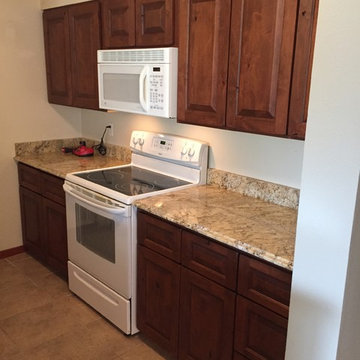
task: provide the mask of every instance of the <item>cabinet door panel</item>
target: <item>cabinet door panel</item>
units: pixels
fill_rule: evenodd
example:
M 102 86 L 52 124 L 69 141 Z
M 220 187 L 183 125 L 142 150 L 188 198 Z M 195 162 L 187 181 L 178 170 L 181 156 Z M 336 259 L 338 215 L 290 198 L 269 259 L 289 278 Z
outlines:
M 220 359 L 227 360 L 232 358 L 233 335 L 235 307 L 235 294 L 229 290 L 193 272 L 183 268 L 181 272 L 181 295 L 180 318 L 180 335 L 179 358 L 192 360 L 215 359 Z
M 44 238 L 46 258 L 46 262 L 56 271 L 64 277 L 67 277 L 67 262 L 68 258 L 67 247 L 67 238 L 66 215 L 65 207 L 58 204 L 50 200 L 43 198 L 43 207 L 44 215 L 43 219 L 44 223 Z
M 22 233 L 25 250 L 40 260 L 44 260 L 44 246 L 42 236 L 42 197 L 38 194 L 26 189 L 21 186 L 19 190 L 20 192 L 21 219 L 22 221 Z
M 292 64 L 297 8 L 297 0 L 233 0 L 228 87 L 227 128 L 258 133 L 276 135 L 286 135 Z
M 135 0 L 101 0 L 102 24 L 102 44 L 104 49 L 112 48 L 135 47 Z
M 95 1 L 74 5 L 69 8 L 70 38 L 71 46 L 71 55 L 72 63 L 71 70 L 73 90 L 73 106 L 87 108 L 98 109 L 98 93 L 97 70 L 97 50 L 100 49 L 99 9 L 99 4 Z
M 200 125 L 221 127 L 225 126 L 226 93 L 230 18 L 230 0 L 180 0 L 179 12 L 179 66 L 178 89 L 178 121 Z
M 136 0 L 136 46 L 167 46 L 173 44 L 174 38 L 174 0 Z
M 140 331 L 173 354 L 177 354 L 178 342 L 179 297 L 180 281 L 180 265 L 142 246 L 138 246 L 138 288 L 137 311 L 137 324 Z
M 284 318 L 263 307 L 245 299 L 238 295 L 237 300 L 235 335 L 234 347 L 236 351 L 242 354 L 250 360 L 283 360 L 285 356 L 285 352 L 287 328 L 287 320 Z
M 69 20 L 67 10 L 64 8 L 45 10 L 43 13 L 43 19 L 46 65 L 48 101 L 52 103 L 67 105 L 71 105 L 72 101 L 71 65 L 70 48 Z
M 318 0 L 300 0 L 298 15 L 298 19 L 294 57 L 291 98 L 290 97 L 289 118 L 288 135 L 294 138 L 303 139 L 305 138 L 307 115 L 312 63 L 318 7 Z

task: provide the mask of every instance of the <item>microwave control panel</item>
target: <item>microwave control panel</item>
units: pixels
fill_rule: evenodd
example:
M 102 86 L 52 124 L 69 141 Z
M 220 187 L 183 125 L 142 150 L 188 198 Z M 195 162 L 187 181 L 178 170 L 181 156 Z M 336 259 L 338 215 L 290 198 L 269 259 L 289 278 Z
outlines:
M 149 106 L 150 110 L 163 110 L 166 105 L 165 86 L 167 81 L 165 77 L 164 68 L 163 66 L 151 66 L 149 73 Z

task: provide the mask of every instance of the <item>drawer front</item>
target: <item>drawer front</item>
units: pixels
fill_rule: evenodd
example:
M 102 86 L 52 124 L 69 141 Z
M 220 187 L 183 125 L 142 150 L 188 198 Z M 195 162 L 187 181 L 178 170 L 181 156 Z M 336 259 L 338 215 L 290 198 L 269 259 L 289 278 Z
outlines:
M 187 231 L 183 231 L 182 238 L 182 264 L 192 270 L 232 290 L 236 290 L 236 279 L 237 269 L 238 253 L 230 248 L 221 245 L 205 237 L 197 235 Z
M 19 163 L 18 168 L 19 184 L 24 187 L 35 192 L 40 193 L 41 193 L 42 189 L 42 172 L 32 167 Z
M 283 360 L 285 355 L 287 328 L 287 319 L 271 311 L 240 296 L 237 296 L 236 315 L 235 331 L 234 350 L 251 360 Z M 242 360 L 242 357 L 237 358 Z
M 143 245 L 175 261 L 180 262 L 180 255 L 181 229 L 163 220 L 160 220 L 152 216 L 139 212 L 138 213 L 137 219 L 138 229 L 138 242 Z
M 288 315 L 291 285 L 291 272 L 284 269 L 284 270 L 249 257 L 244 255 L 240 255 L 239 264 L 238 287 L 238 293 L 247 298 L 252 300 L 285 317 L 289 316 Z
M 43 186 L 42 195 L 47 198 L 56 202 L 61 205 L 65 206 L 65 193 L 63 189 L 63 186 L 64 180 L 60 178 L 46 173 L 42 173 L 43 181 Z

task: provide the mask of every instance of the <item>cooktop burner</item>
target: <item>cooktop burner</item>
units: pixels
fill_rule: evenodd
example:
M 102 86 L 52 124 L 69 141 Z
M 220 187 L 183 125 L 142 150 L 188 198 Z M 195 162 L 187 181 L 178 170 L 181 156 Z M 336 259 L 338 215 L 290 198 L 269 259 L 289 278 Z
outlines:
M 126 166 L 122 167 L 74 174 L 76 176 L 129 196 L 137 195 L 176 187 L 189 184 L 190 182 L 185 181 L 141 168 L 134 166 Z

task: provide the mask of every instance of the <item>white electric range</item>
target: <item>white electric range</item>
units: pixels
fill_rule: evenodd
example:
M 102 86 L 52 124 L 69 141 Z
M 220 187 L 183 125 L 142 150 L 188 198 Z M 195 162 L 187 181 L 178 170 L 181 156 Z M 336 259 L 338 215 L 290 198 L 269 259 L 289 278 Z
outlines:
M 172 135 L 138 131 L 134 131 L 131 136 L 130 145 L 132 153 L 132 163 L 127 165 L 68 174 L 65 181 L 68 241 L 68 252 L 69 288 L 76 294 L 127 334 L 139 332 L 136 325 L 136 247 L 137 243 L 136 228 L 136 209 L 132 204 L 138 199 L 206 183 L 208 156 L 208 146 L 204 142 Z

